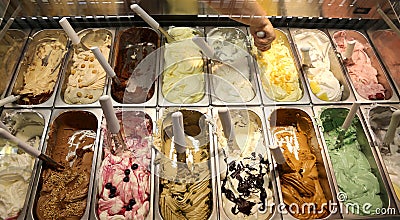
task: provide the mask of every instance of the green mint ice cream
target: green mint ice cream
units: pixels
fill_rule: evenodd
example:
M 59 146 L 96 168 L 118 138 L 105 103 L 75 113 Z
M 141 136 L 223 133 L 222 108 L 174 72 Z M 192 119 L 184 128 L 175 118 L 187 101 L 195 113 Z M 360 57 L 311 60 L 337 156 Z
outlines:
M 358 204 L 360 212 L 354 211 L 350 208 L 349 212 L 362 215 L 375 214 L 375 209 L 383 207 L 383 202 L 380 196 L 380 185 L 378 179 L 371 171 L 371 166 L 365 154 L 367 150 L 371 151 L 358 117 L 354 118 L 351 125 L 344 135 L 342 146 L 336 143 L 338 137 L 343 123 L 348 113 L 348 109 L 342 108 L 327 109 L 322 112 L 321 119 L 324 131 L 323 135 L 327 145 L 330 158 L 331 159 L 335 175 L 340 192 L 346 194 L 347 198 L 343 203 L 349 207 L 353 204 Z M 363 207 L 365 203 L 370 203 L 371 207 L 364 212 Z M 362 146 L 368 146 L 365 148 Z

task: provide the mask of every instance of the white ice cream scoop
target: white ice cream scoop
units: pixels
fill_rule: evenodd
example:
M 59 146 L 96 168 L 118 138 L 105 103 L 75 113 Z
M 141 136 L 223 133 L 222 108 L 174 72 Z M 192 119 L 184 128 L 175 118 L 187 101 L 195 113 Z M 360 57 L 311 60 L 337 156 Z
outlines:
M 11 141 L 12 142 L 17 144 L 17 146 L 28 154 L 36 158 L 38 158 L 44 161 L 48 165 L 56 169 L 64 169 L 64 166 L 63 166 L 55 161 L 50 157 L 47 155 L 42 153 L 37 149 L 33 147 L 14 136 L 6 130 L 4 128 L 0 128 L 0 136 Z
M 9 96 L 4 98 L 0 100 L 0 107 L 1 107 L 5 105 L 16 101 L 20 99 L 20 95 L 14 96 L 16 95 L 11 95 Z
M 100 104 L 107 122 L 107 127 L 111 134 L 113 138 L 116 149 L 114 153 L 119 153 L 123 151 L 127 148 L 122 135 L 119 122 L 112 105 L 110 96 L 106 95 L 102 95 L 99 99 Z
M 59 22 L 59 23 L 67 34 L 71 40 L 73 45 L 81 45 L 84 50 L 89 50 L 89 48 L 85 45 L 82 43 L 80 38 L 68 21 L 66 17 L 63 17 Z
M 96 58 L 99 62 L 104 70 L 107 74 L 107 75 L 113 79 L 113 83 L 114 81 L 117 85 L 121 85 L 121 83 L 113 69 L 107 61 L 103 55 L 98 47 L 91 47 L 90 50 L 92 51 Z
M 236 136 L 234 131 L 234 127 L 232 123 L 231 116 L 228 108 L 222 108 L 218 110 L 218 114 L 221 121 L 221 124 L 223 129 L 224 135 L 227 140 L 227 144 L 229 149 L 233 151 L 231 152 L 235 155 L 240 155 L 240 148 L 237 144 L 236 140 Z
M 390 151 L 390 144 L 393 142 L 395 135 L 396 130 L 399 125 L 400 119 L 400 110 L 397 110 L 393 112 L 389 126 L 387 131 L 384 137 L 383 143 L 383 147 Z
M 201 50 L 205 55 L 211 59 L 216 59 L 215 54 L 215 52 L 211 46 L 205 41 L 203 37 L 200 37 L 196 36 L 192 38 L 192 40 Z
M 344 123 L 342 124 L 341 129 L 339 133 L 338 138 L 336 142 L 337 145 L 342 145 L 343 143 L 344 136 L 346 132 L 350 126 L 357 112 L 359 107 L 362 104 L 358 101 L 356 101 L 351 107 L 351 108 L 348 114 L 345 119 Z
M 302 65 L 310 68 L 313 68 L 311 59 L 310 55 L 309 51 L 310 53 L 311 48 L 309 47 L 301 47 L 300 49 L 302 56 Z
M 137 4 L 133 4 L 130 6 L 131 10 L 132 10 L 137 14 L 150 26 L 154 29 L 158 30 L 166 37 L 168 42 L 172 42 L 175 41 L 173 37 L 168 34 L 159 24 L 157 21 L 156 21 L 146 12 Z

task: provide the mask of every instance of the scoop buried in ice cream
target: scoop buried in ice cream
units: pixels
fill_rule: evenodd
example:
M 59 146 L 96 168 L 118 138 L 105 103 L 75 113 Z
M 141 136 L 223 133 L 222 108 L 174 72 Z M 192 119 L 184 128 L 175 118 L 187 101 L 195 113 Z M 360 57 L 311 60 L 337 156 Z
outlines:
M 165 99 L 173 103 L 195 103 L 200 101 L 205 95 L 205 78 L 203 69 L 204 67 L 204 62 L 200 50 L 191 39 L 196 35 L 200 35 L 199 31 L 192 28 L 182 27 L 176 27 L 168 30 L 168 32 L 176 41 L 170 43 L 166 43 L 164 55 L 164 71 L 162 77 L 162 93 Z
M 273 212 L 273 200 L 272 184 L 269 161 L 262 132 L 262 124 L 261 120 L 253 111 L 245 110 L 230 110 L 232 124 L 232 128 L 236 135 L 237 145 L 240 149 L 240 153 L 232 154 L 233 149 L 226 137 L 225 129 L 222 125 L 221 120 L 217 120 L 217 130 L 218 142 L 219 162 L 221 182 L 222 205 L 225 213 L 230 219 L 267 219 Z
M 311 89 L 315 96 L 324 101 L 340 101 L 342 96 L 343 87 L 333 73 L 331 66 L 336 64 L 330 61 L 329 54 L 330 50 L 332 50 L 331 44 L 329 38 L 322 32 L 315 30 L 305 30 L 301 29 L 294 32 L 294 40 L 298 50 L 302 52 L 300 55 L 303 62 L 307 62 L 308 68 L 304 68 L 308 78 Z M 307 47 L 308 49 L 309 60 L 303 52 Z
M 34 158 L 27 154 L 19 150 L 15 144 L 4 139 L 0 139 L 0 190 L 2 194 L 0 197 L 0 219 L 12 219 L 17 217 L 24 206 L 29 184 L 31 180 L 32 171 L 34 164 Z M 44 127 L 44 120 L 41 115 L 35 112 L 13 112 L 9 113 L 6 113 L 3 119 L 5 125 L 11 132 L 15 136 L 35 148 L 39 148 L 40 139 L 42 135 Z
M 367 158 L 372 157 L 371 149 L 368 145 L 360 120 L 356 116 L 352 121 L 344 136 L 343 144 L 337 144 L 336 139 L 341 131 L 341 127 L 349 111 L 344 108 L 330 108 L 322 111 L 320 118 L 323 128 L 323 134 L 328 151 L 333 167 L 334 172 L 340 192 L 346 194 L 348 200 L 342 201 L 346 204 L 358 204 L 362 206 L 367 203 L 370 205 L 370 214 L 362 211 L 358 212 L 350 209 L 349 211 L 359 215 L 375 214 L 375 210 L 383 207 L 383 201 L 381 198 L 382 193 L 380 189 L 379 180 L 380 176 L 376 176 L 371 170 L 374 162 L 370 162 Z
M 76 47 L 72 55 L 72 59 L 69 63 L 65 81 L 61 93 L 64 101 L 68 104 L 89 104 L 97 101 L 103 93 L 106 80 L 106 73 L 91 51 Z M 111 44 L 111 39 L 112 37 L 110 32 L 104 29 L 96 29 L 94 30 L 88 30 L 80 32 L 78 36 L 82 37 L 85 44 L 90 47 L 98 47 L 105 58 L 108 60 Z
M 104 138 L 103 151 L 103 160 L 98 175 L 98 189 L 97 212 L 98 218 L 102 220 L 113 219 L 144 219 L 149 215 L 150 203 L 150 173 L 148 169 L 150 164 L 151 156 L 151 144 L 150 140 L 152 132 L 152 123 L 150 118 L 147 114 L 137 111 L 126 111 L 122 112 L 117 112 L 117 117 L 122 128 L 123 136 L 127 146 L 126 150 L 117 155 L 112 154 L 110 150 L 114 148 L 114 144 L 109 131 L 103 122 L 103 134 Z
M 286 36 L 276 30 L 277 38 L 271 45 L 271 49 L 262 53 L 261 56 L 256 56 L 263 88 L 268 97 L 276 101 L 297 101 L 302 98 L 303 94 L 302 88 L 300 86 L 300 81 L 299 74 L 295 65 L 293 56 L 290 50 L 288 41 Z
M 115 58 L 116 60 L 114 68 L 118 78 L 122 84 L 118 86 L 119 85 L 111 84 L 111 95 L 113 99 L 120 103 L 142 103 L 147 101 L 153 97 L 155 88 L 155 80 L 157 76 L 155 69 L 155 67 L 158 61 L 158 57 L 155 54 L 149 55 L 159 47 L 159 37 L 156 31 L 149 28 L 139 27 L 133 27 L 119 33 L 116 45 Z M 148 69 L 142 67 L 147 67 L 142 62 L 148 62 Z M 128 84 L 134 84 L 128 87 Z M 141 69 L 137 69 L 140 65 Z M 133 87 L 132 92 L 130 87 Z
M 197 111 L 191 110 L 179 110 L 183 115 L 183 121 L 186 143 L 186 163 L 187 167 L 182 174 L 177 175 L 178 169 L 177 150 L 172 139 L 172 127 L 171 116 L 172 112 L 166 114 L 158 121 L 159 131 L 155 137 L 154 144 L 158 151 L 154 164 L 158 167 L 158 174 L 160 183 L 159 208 L 161 216 L 165 219 L 208 219 L 212 211 L 212 194 L 211 171 L 209 166 L 210 154 L 208 127 L 205 120 L 204 115 Z
M 57 80 L 60 67 L 59 63 L 61 62 L 67 49 L 65 44 L 59 40 L 54 40 L 50 41 L 48 40 L 36 45 L 32 44 L 28 50 L 27 54 L 28 56 L 24 62 L 24 68 L 18 73 L 23 75 L 23 85 L 19 88 L 13 88 L 13 95 L 21 95 L 21 97 L 16 103 L 21 104 L 29 105 L 36 104 L 40 104 L 46 101 L 50 98 L 54 91 Z
M 387 170 L 389 174 L 390 180 L 396 192 L 397 198 L 400 198 L 400 176 L 398 172 L 400 169 L 400 129 L 399 124 L 395 125 L 394 124 L 395 128 L 393 141 L 389 142 L 389 149 L 384 147 L 382 148 L 384 140 L 387 135 L 388 128 L 392 120 L 392 116 L 395 111 L 400 111 L 393 108 L 386 106 L 376 106 L 369 111 L 369 122 L 372 129 L 375 137 L 376 143 L 379 147 L 382 158 Z
M 57 162 L 62 164 L 67 169 L 61 170 L 52 170 L 43 165 L 38 188 L 38 192 L 34 205 L 36 218 L 41 219 L 78 219 L 82 218 L 86 210 L 91 172 L 92 162 L 95 146 L 97 123 L 97 119 L 92 113 L 85 111 L 66 111 L 59 115 L 52 123 L 49 133 L 46 152 L 51 157 Z
M 273 144 L 278 146 L 282 149 L 284 157 L 286 161 L 285 166 L 279 166 L 278 169 L 283 199 L 287 209 L 293 216 L 300 219 L 321 218 L 327 217 L 330 213 L 326 204 L 332 198 L 331 193 L 329 188 L 323 188 L 326 181 L 326 171 L 323 166 L 319 165 L 322 161 L 317 159 L 321 157 L 316 135 L 310 118 L 304 111 L 293 109 L 279 109 L 274 112 L 272 116 L 276 120 L 271 120 L 272 133 L 273 137 Z M 295 210 L 290 209 L 291 204 L 296 204 L 299 209 Z M 305 206 L 302 204 L 312 204 L 312 206 Z
M 359 43 L 365 41 L 365 37 L 364 37 L 356 31 L 352 31 L 338 31 L 334 33 L 333 37 L 336 44 L 339 52 L 341 52 L 343 56 L 346 56 L 345 53 L 348 46 L 348 41 L 355 40 L 354 50 L 351 58 L 354 63 L 350 62 L 345 62 L 351 80 L 356 90 L 359 95 L 366 99 L 373 100 L 381 100 L 385 99 L 385 89 L 382 84 L 378 80 L 377 76 L 378 74 L 377 67 L 372 65 L 371 59 L 368 54 L 366 50 L 371 45 Z
M 397 48 L 400 48 L 400 38 L 394 31 L 390 30 L 379 30 L 372 33 L 371 37 L 376 50 L 377 50 L 381 57 L 383 62 L 386 66 L 388 70 L 390 75 L 399 88 L 400 86 L 400 61 L 398 58 L 398 52 Z

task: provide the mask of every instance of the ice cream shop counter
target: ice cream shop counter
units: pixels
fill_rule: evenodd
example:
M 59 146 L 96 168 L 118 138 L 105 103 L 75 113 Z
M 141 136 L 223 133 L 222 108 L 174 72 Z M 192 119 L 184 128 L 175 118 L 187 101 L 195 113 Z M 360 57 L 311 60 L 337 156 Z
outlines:
M 149 219 L 367 219 L 400 219 L 400 63 L 398 56 L 400 45 L 400 4 L 396 1 L 311 1 L 221 1 L 217 9 L 211 1 L 174 0 L 158 1 L 4 1 L 0 2 L 0 211 L 0 219 Z M 249 25 L 237 21 L 243 14 L 223 15 L 224 8 L 245 8 L 249 4 L 255 4 L 267 14 L 276 37 L 268 51 L 259 50 Z

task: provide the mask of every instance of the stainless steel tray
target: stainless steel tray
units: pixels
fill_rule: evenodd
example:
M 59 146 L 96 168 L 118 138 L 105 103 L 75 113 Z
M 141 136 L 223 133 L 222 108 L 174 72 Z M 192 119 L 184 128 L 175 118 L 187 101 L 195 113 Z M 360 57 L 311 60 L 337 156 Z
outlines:
M 177 107 L 181 106 L 200 107 L 204 107 L 209 106 L 210 102 L 209 93 L 210 95 L 209 82 L 207 75 L 208 71 L 207 70 L 207 60 L 205 57 L 199 58 L 200 57 L 195 58 L 191 57 L 181 61 L 179 62 L 186 62 L 191 59 L 195 60 L 202 59 L 203 59 L 204 63 L 203 67 L 204 87 L 204 95 L 198 102 L 194 103 L 173 103 L 168 100 L 165 98 L 162 90 L 163 86 L 163 78 L 164 72 L 167 67 L 165 65 L 165 58 L 164 60 L 165 54 L 165 46 L 166 40 L 164 36 L 162 39 L 162 43 L 163 47 L 161 47 L 160 66 L 160 75 L 158 81 L 159 81 L 158 102 L 158 106 L 165 107 L 173 106 Z M 194 29 L 199 35 L 200 36 L 204 36 L 204 28 L 196 27 L 189 27 Z M 187 39 L 187 41 L 191 41 L 191 39 Z
M 237 53 L 244 53 L 247 60 L 236 60 L 224 61 L 220 59 L 209 62 L 209 78 L 211 94 L 211 104 L 217 106 L 223 106 L 230 105 L 234 106 L 247 105 L 261 105 L 261 100 L 254 63 L 254 61 L 250 53 L 250 45 L 249 41 L 246 27 L 241 26 L 237 27 L 219 27 L 207 26 L 205 28 L 207 35 L 206 34 L 207 41 L 210 45 L 212 47 L 214 41 L 220 39 L 213 39 L 210 35 L 218 31 L 230 33 L 234 33 L 239 37 L 243 38 L 245 49 L 228 41 L 224 41 L 227 47 L 231 47 L 235 50 L 240 51 Z M 218 81 L 226 82 L 225 79 L 218 76 L 214 76 L 213 69 L 214 64 L 218 64 L 219 63 L 228 66 L 234 69 L 237 69 L 237 65 L 233 66 L 232 63 L 239 64 L 243 69 L 243 70 L 249 73 L 249 78 L 247 78 L 247 74 L 244 74 L 240 71 L 235 71 L 238 75 L 238 77 L 244 81 L 247 80 L 251 85 L 254 92 L 254 96 L 249 100 L 227 101 L 220 97 L 219 96 L 218 91 L 215 90 L 215 84 L 218 84 Z M 230 89 L 234 90 L 237 88 L 233 85 L 230 85 Z M 238 39 L 237 37 L 232 37 L 232 41 Z M 215 46 L 219 47 L 219 41 Z M 233 74 L 232 77 L 236 77 Z M 237 94 L 240 91 L 236 91 Z
M 72 46 L 70 50 L 69 55 L 67 56 L 62 76 L 61 77 L 60 84 L 54 104 L 56 108 L 67 108 L 78 107 L 82 108 L 91 107 L 100 107 L 99 101 L 97 100 L 92 103 L 88 104 L 67 104 L 64 100 L 64 94 L 68 83 L 69 77 L 72 73 L 73 57 L 75 53 L 76 46 Z M 82 38 L 82 42 L 86 43 L 85 42 L 87 34 L 94 32 L 94 33 L 98 32 L 102 32 L 107 34 L 111 38 L 111 42 L 108 62 L 111 63 L 113 55 L 115 28 L 111 28 L 107 29 L 103 28 L 91 28 L 89 29 L 84 29 L 78 32 L 78 35 Z M 108 80 L 109 82 L 109 78 L 106 74 L 104 81 L 103 93 L 101 94 L 106 94 L 107 86 Z M 91 44 L 85 44 L 89 47 L 94 46 Z M 102 67 L 99 66 L 99 71 L 103 71 Z M 93 55 L 94 60 L 95 59 Z
M 29 67 L 30 67 L 35 55 L 39 49 L 38 46 L 45 43 L 49 43 L 58 41 L 62 44 L 61 52 L 58 56 L 53 52 L 50 56 L 61 62 L 57 70 L 55 70 L 53 74 L 57 76 L 53 89 L 49 97 L 44 101 L 40 101 L 39 104 L 26 104 L 16 102 L 7 104 L 5 107 L 12 108 L 21 108 L 44 107 L 53 107 L 53 106 L 57 91 L 63 66 L 68 49 L 69 42 L 68 41 L 68 37 L 65 32 L 61 29 L 46 29 L 44 30 L 36 30 L 32 31 L 31 35 L 27 44 L 27 48 L 24 54 L 24 56 L 19 67 L 16 72 L 16 75 L 13 81 L 12 81 L 8 95 L 19 95 L 18 90 L 24 88 L 25 80 L 25 74 Z M 56 67 L 56 63 L 53 67 Z
M 313 104 L 328 104 L 337 103 L 341 104 L 346 103 L 352 103 L 355 101 L 355 97 L 347 79 L 344 71 L 334 51 L 327 33 L 322 30 L 316 29 L 309 29 L 289 28 L 290 34 L 295 46 L 295 50 L 300 63 L 301 65 L 301 54 L 300 49 L 297 45 L 295 36 L 302 33 L 306 32 L 310 33 L 319 34 L 326 38 L 326 42 L 330 44 L 329 45 L 327 55 L 330 61 L 330 70 L 343 88 L 343 92 L 342 95 L 341 100 L 337 101 L 326 101 L 322 100 L 315 95 L 311 89 L 310 82 L 306 71 L 302 67 L 303 76 L 306 82 L 307 87 Z
M 397 54 L 398 49 L 395 44 L 394 39 L 398 40 L 395 42 L 400 42 L 397 34 L 390 29 L 386 30 L 373 30 L 369 29 L 367 32 L 370 39 L 376 51 L 378 56 L 382 62 L 383 66 L 386 68 L 388 77 L 392 79 L 393 84 L 397 90 L 397 94 L 400 94 L 400 73 L 398 69 L 399 61 L 388 61 L 389 57 L 397 60 L 399 60 L 395 58 Z M 380 44 L 377 39 L 382 39 L 384 43 Z M 384 35 L 391 35 L 394 37 L 390 38 Z M 387 48 L 388 52 L 383 50 Z
M 361 106 L 361 111 L 363 115 L 366 124 L 369 132 L 371 136 L 372 143 L 375 149 L 377 157 L 377 163 L 381 166 L 389 187 L 393 201 L 395 201 L 396 205 L 397 205 L 397 209 L 395 209 L 397 213 L 397 215 L 400 215 L 399 211 L 400 203 L 400 199 L 398 195 L 397 196 L 387 168 L 381 152 L 378 139 L 371 125 L 370 119 L 371 117 L 371 111 L 375 110 L 382 115 L 384 114 L 380 111 L 395 111 L 400 109 L 400 105 L 398 104 L 373 104 L 371 105 L 365 105 Z M 390 204 L 390 208 L 391 207 L 395 206 L 392 204 Z
M 371 167 L 371 171 L 378 180 L 380 189 L 380 197 L 383 203 L 383 208 L 390 208 L 392 204 L 389 192 L 388 184 L 381 168 L 377 163 L 379 161 L 377 157 L 376 153 L 373 149 L 371 143 L 370 138 L 361 117 L 361 114 L 358 110 L 356 116 L 359 120 L 359 124 L 357 132 L 357 139 L 360 144 L 361 151 L 366 157 Z M 337 106 L 314 106 L 313 108 L 314 114 L 317 120 L 320 135 L 326 154 L 327 159 L 330 169 L 334 185 L 334 188 L 336 193 L 343 218 L 359 219 L 372 218 L 380 218 L 380 215 L 369 215 L 365 216 L 352 214 L 351 211 L 347 210 L 345 205 L 343 201 L 347 201 L 347 195 L 339 191 L 339 187 L 337 181 L 334 171 L 334 167 L 328 152 L 328 147 L 326 144 L 323 134 L 323 130 L 322 123 L 320 119 L 321 114 L 325 111 L 334 108 L 345 109 L 349 109 L 352 107 L 349 105 L 343 105 L 339 107 Z M 336 117 L 340 117 L 338 114 Z M 360 213 L 362 209 L 362 205 L 360 211 Z
M 217 192 L 215 180 L 215 165 L 213 157 L 214 155 L 213 149 L 212 130 L 211 126 L 208 123 L 210 122 L 205 122 L 208 126 L 208 130 L 205 132 L 208 132 L 209 147 L 209 151 L 210 159 L 206 164 L 210 169 L 210 178 L 211 190 L 209 197 L 212 201 L 211 210 L 212 208 L 210 215 L 208 219 L 218 219 L 218 207 Z M 169 125 L 171 124 L 171 117 L 170 113 L 180 110 L 194 111 L 194 113 L 203 115 L 206 121 L 211 118 L 210 112 L 210 108 L 190 108 L 172 108 L 168 109 L 164 108 L 161 108 L 158 114 L 159 115 L 157 123 L 157 135 L 164 135 L 164 130 L 162 126 L 163 122 Z M 158 175 L 160 172 L 160 167 L 163 160 L 161 157 L 163 153 L 159 152 L 157 147 L 155 151 L 156 157 L 154 164 L 154 188 L 155 192 L 154 199 L 154 219 L 163 219 L 160 210 L 159 202 L 160 192 L 160 179 L 163 178 Z M 165 119 L 164 115 L 168 115 L 170 116 Z
M 102 113 L 101 109 L 92 109 L 76 108 L 74 109 L 54 109 L 52 113 L 51 119 L 51 123 L 48 127 L 48 129 L 45 142 L 42 149 L 42 152 L 46 152 L 48 143 L 48 136 L 52 126 L 54 125 L 54 121 L 61 115 L 65 113 L 72 112 L 85 112 L 90 114 L 96 118 L 97 122 L 96 139 L 94 143 L 94 152 L 92 160 L 91 174 L 88 189 L 86 208 L 83 217 L 80 219 L 84 220 L 89 218 L 91 201 L 93 186 L 96 174 L 96 161 L 98 150 L 98 146 L 100 134 L 101 122 Z M 37 200 L 38 200 L 41 189 L 41 176 L 43 169 L 44 164 L 41 160 L 38 165 L 38 169 L 32 189 L 31 194 L 29 207 L 27 213 L 26 219 L 31 219 L 29 220 L 37 219 L 36 213 L 35 209 Z
M 268 178 L 270 181 L 269 188 L 272 192 L 273 202 L 272 204 L 266 204 L 268 209 L 271 209 L 271 214 L 265 218 L 267 219 L 281 219 L 281 215 L 278 210 L 279 199 L 277 186 L 275 180 L 276 180 L 275 173 L 273 169 L 272 157 L 269 152 L 268 143 L 268 138 L 266 135 L 266 127 L 265 123 L 263 110 L 260 108 L 252 107 L 248 108 L 244 107 L 233 107 L 228 109 L 231 111 L 246 111 L 254 117 L 257 117 L 259 122 L 259 127 L 262 129 L 260 138 L 265 149 L 267 154 L 269 171 Z M 219 108 L 213 108 L 212 111 L 213 119 L 215 128 L 213 128 L 214 132 L 213 138 L 214 144 L 216 175 L 218 194 L 219 213 L 220 219 L 230 219 L 226 213 L 231 211 L 224 208 L 224 203 L 222 191 L 221 176 L 224 168 L 223 161 L 225 156 L 222 150 L 222 146 L 219 144 L 217 132 L 218 133 L 223 131 L 218 131 L 218 125 L 216 124 L 218 119 L 218 112 Z M 262 219 L 261 217 L 257 216 L 256 219 Z
M 97 156 L 97 162 L 95 167 L 96 177 L 93 188 L 91 206 L 90 213 L 91 219 L 96 219 L 96 220 L 100 219 L 97 212 L 99 196 L 98 193 L 99 193 L 98 180 L 99 182 L 100 173 L 99 175 L 101 165 L 104 158 L 104 153 L 103 149 L 105 134 L 104 128 L 105 126 L 105 119 L 103 116 L 103 121 L 100 138 L 99 145 L 99 152 Z M 150 194 L 149 199 L 150 205 L 149 212 L 146 219 L 150 220 L 153 219 L 153 214 L 154 190 L 154 165 L 153 165 L 155 153 L 151 142 L 151 146 L 149 146 L 149 150 L 151 150 L 151 161 L 149 165 L 150 177 Z M 117 108 L 116 111 L 129 112 L 137 112 L 144 113 L 151 118 L 152 127 L 153 134 L 156 127 L 156 109 L 150 108 L 140 110 L 136 108 L 128 108 Z M 122 130 L 123 126 L 122 124 L 121 128 Z
M 0 69 L 2 81 L 0 83 L 0 99 L 4 98 L 9 87 L 9 83 L 12 81 L 14 73 L 16 69 L 19 65 L 19 61 L 20 57 L 22 57 L 25 45 L 29 35 L 31 31 L 30 29 L 19 30 L 15 29 L 9 29 L 3 38 L 0 42 L 0 58 L 1 62 Z
M 120 28 L 116 34 L 113 64 L 114 69 L 117 75 L 122 74 L 122 69 L 128 69 L 129 74 L 138 74 L 140 82 L 145 80 L 139 77 L 143 75 L 147 75 L 146 79 L 151 77 L 151 74 L 154 74 L 154 83 L 149 91 L 153 91 L 153 95 L 144 101 L 141 100 L 129 101 L 124 98 L 123 102 L 116 99 L 112 92 L 114 87 L 110 80 L 108 84 L 107 94 L 111 95 L 113 106 L 121 106 L 125 107 L 134 106 L 148 106 L 155 107 L 157 104 L 158 76 L 160 65 L 160 61 L 161 49 L 160 51 L 161 38 L 158 32 L 153 29 L 145 27 L 135 27 L 131 28 Z M 147 54 L 137 65 L 127 65 L 120 61 L 118 61 L 125 58 L 118 58 L 122 56 L 130 57 L 135 56 L 134 52 L 129 52 L 130 48 L 136 49 L 133 45 L 144 42 L 150 42 L 157 48 L 151 54 Z M 154 34 L 149 34 L 149 36 L 141 37 L 140 33 L 147 33 L 144 31 L 150 31 Z M 135 77 L 131 76 L 129 81 L 133 84 Z M 157 39 L 148 40 L 146 37 L 153 38 L 157 35 Z M 134 63 L 132 58 L 128 61 Z M 126 90 L 123 97 L 127 96 Z M 141 70 L 146 72 L 144 74 Z M 121 40 L 122 37 L 125 40 Z M 130 95 L 134 96 L 135 94 Z
M 313 113 L 311 107 L 307 106 L 284 106 L 280 107 L 264 107 L 264 111 L 267 124 L 267 132 L 271 145 L 274 145 L 272 129 L 278 122 L 280 126 L 292 126 L 297 123 L 297 115 L 309 119 L 312 126 L 311 130 L 310 147 L 311 153 L 313 153 L 316 158 L 316 165 L 321 186 L 324 193 L 325 197 L 328 202 L 327 206 L 333 203 L 337 203 L 336 195 L 331 175 L 324 149 L 320 141 L 320 137 L 317 128 L 316 123 L 313 117 Z M 288 210 L 292 204 L 288 206 L 284 204 L 278 167 L 278 166 L 273 158 L 274 164 L 274 168 L 279 195 L 282 215 L 284 219 L 296 219 Z M 328 209 L 330 213 L 324 218 L 335 219 L 342 218 L 338 210 L 334 210 Z M 278 111 L 282 110 L 289 111 L 289 113 L 282 113 L 278 115 Z M 281 120 L 286 120 L 285 122 L 281 122 Z
M 33 110 L 27 109 L 18 109 L 20 110 L 12 109 L 7 109 L 2 112 L 1 117 L 2 122 L 6 119 L 7 115 L 18 114 L 36 114 L 38 117 L 43 119 L 43 123 L 44 127 L 43 126 L 42 136 L 41 136 L 38 150 L 41 151 L 42 149 L 43 144 L 45 140 L 45 134 L 47 130 L 48 124 L 49 126 L 49 121 L 51 114 L 51 110 L 49 109 L 37 109 Z M 18 217 L 19 220 L 21 219 L 25 219 L 25 218 L 30 201 L 31 192 L 34 184 L 36 174 L 38 167 L 39 159 L 35 158 L 37 159 L 34 159 L 34 163 L 32 169 L 32 175 L 31 175 L 26 195 L 24 205 Z
M 357 30 L 346 30 L 346 32 L 351 34 L 356 37 L 357 35 L 362 37 L 362 39 L 358 39 L 363 45 L 367 45 L 364 50 L 368 56 L 371 60 L 371 64 L 377 71 L 377 77 L 378 81 L 385 89 L 385 100 L 370 100 L 363 97 L 359 94 L 355 88 L 354 84 L 350 77 L 349 72 L 343 61 L 343 57 L 340 53 L 336 44 L 333 39 L 335 33 L 342 30 L 332 29 L 328 29 L 328 32 L 333 42 L 334 47 L 337 54 L 343 67 L 346 72 L 346 76 L 351 85 L 357 100 L 367 103 L 371 103 L 378 102 L 376 103 L 385 102 L 398 102 L 399 98 L 396 93 L 393 86 L 382 67 L 382 66 L 373 50 L 371 45 L 368 40 L 365 36 L 364 32 Z
M 270 97 L 266 94 L 264 86 L 262 85 L 261 76 L 261 71 L 255 57 L 255 62 L 254 60 L 256 71 L 258 72 L 257 76 L 258 76 L 259 87 L 261 91 L 261 95 L 263 102 L 264 106 L 279 105 L 284 105 L 293 104 L 297 105 L 308 104 L 310 103 L 310 99 L 306 87 L 304 80 L 300 71 L 300 66 L 297 59 L 294 54 L 293 49 L 294 48 L 290 39 L 289 32 L 287 28 L 275 28 L 276 38 L 278 39 L 282 39 L 282 40 L 284 44 L 289 50 L 297 71 L 300 89 L 301 89 L 303 93 L 301 98 L 299 100 L 295 101 L 277 101 Z M 253 48 L 254 51 L 257 48 Z

